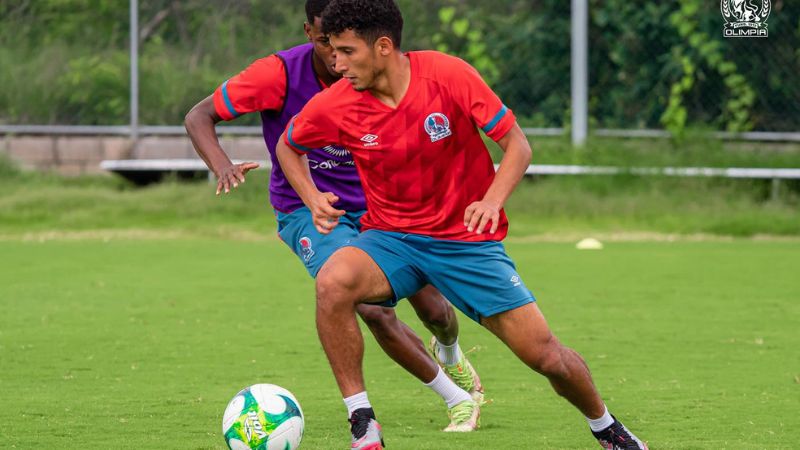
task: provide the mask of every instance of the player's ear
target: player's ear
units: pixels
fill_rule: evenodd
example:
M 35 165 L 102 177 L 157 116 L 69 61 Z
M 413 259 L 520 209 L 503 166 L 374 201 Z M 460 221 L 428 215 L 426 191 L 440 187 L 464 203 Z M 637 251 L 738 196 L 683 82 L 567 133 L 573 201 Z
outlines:
M 311 41 L 313 40 L 311 34 L 311 27 L 308 22 L 304 22 L 304 31 L 306 35 L 308 40 Z
M 377 39 L 375 44 L 376 48 L 380 55 L 384 56 L 388 56 L 394 49 L 394 44 L 392 40 L 387 36 L 383 36 Z

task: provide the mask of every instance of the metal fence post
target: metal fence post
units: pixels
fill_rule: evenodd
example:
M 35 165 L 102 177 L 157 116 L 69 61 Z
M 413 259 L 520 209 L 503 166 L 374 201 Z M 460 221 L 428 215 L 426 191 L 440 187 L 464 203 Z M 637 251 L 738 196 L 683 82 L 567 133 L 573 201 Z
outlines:
M 572 117 L 571 133 L 573 145 L 583 145 L 586 141 L 588 130 L 588 0 L 571 0 L 571 107 Z
M 139 105 L 139 84 L 138 61 L 138 46 L 139 42 L 138 21 L 138 0 L 130 0 L 130 98 L 130 136 L 132 153 L 135 154 L 136 147 L 138 143 L 139 135 L 139 113 L 138 109 Z

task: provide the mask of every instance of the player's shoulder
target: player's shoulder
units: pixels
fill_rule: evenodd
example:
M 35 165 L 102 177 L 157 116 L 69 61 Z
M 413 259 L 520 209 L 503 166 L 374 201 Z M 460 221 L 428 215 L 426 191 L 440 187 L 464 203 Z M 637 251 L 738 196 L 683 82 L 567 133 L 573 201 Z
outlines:
M 258 79 L 272 77 L 276 75 L 284 75 L 284 62 L 275 54 L 272 54 L 258 58 L 249 64 L 242 72 L 242 75 Z
M 361 94 L 354 90 L 346 79 L 341 79 L 317 94 L 306 104 L 306 109 L 321 109 L 325 111 L 337 111 L 342 112 L 357 101 Z
M 474 71 L 471 65 L 462 59 L 458 57 L 441 52 L 432 50 L 417 51 L 409 52 L 410 57 L 417 64 L 419 75 L 425 78 L 437 79 L 444 81 L 456 80 L 463 75 L 465 71 Z

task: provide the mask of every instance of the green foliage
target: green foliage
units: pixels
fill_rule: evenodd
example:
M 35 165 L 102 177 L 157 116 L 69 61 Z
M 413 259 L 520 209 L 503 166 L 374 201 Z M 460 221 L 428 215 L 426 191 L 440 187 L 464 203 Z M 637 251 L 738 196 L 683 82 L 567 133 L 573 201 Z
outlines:
M 728 99 L 719 120 L 727 131 L 740 132 L 752 130 L 753 124 L 749 114 L 755 100 L 755 94 L 745 77 L 738 73 L 736 64 L 725 59 L 720 43 L 710 38 L 708 34 L 699 30 L 697 17 L 703 4 L 701 0 L 681 0 L 681 7 L 670 15 L 670 21 L 683 39 L 683 43 L 674 47 L 676 56 L 679 60 L 683 69 L 683 76 L 672 85 L 668 106 L 661 118 L 661 122 L 677 137 L 682 137 L 687 121 L 687 110 L 684 104 L 684 95 L 693 89 L 697 75 L 695 59 L 699 59 L 722 76 L 724 85 L 729 90 Z M 685 56 L 686 52 L 693 57 Z
M 127 71 L 129 67 L 127 55 L 121 51 L 103 55 L 82 56 L 69 61 L 58 81 L 60 88 L 58 92 L 64 94 L 62 101 L 63 108 L 60 112 L 68 116 L 97 118 L 98 121 L 88 124 L 108 124 L 110 119 L 117 123 L 125 123 L 114 118 L 123 118 L 129 107 L 128 98 L 129 87 Z
M 457 9 L 453 5 L 440 9 L 438 14 L 441 25 L 441 31 L 434 34 L 432 38 L 437 50 L 458 56 L 468 61 L 473 65 L 489 84 L 495 84 L 499 75 L 499 70 L 487 52 L 487 45 L 484 38 L 485 34 L 477 24 L 483 23 L 471 17 L 475 14 L 468 14 L 464 17 L 456 17 Z
M 768 39 L 724 39 L 718 2 L 679 0 L 637 3 L 624 0 L 590 0 L 590 113 L 592 126 L 607 128 L 659 128 L 665 125 L 676 134 L 688 128 L 797 131 L 800 114 L 800 2 L 773 2 Z M 118 124 L 127 122 L 127 62 L 121 57 L 128 52 L 128 3 L 111 0 L 44 0 L 0 3 L 0 84 L 15 88 L 0 90 L 0 123 Z M 512 108 L 524 126 L 566 126 L 570 100 L 570 3 L 562 0 L 431 0 L 425 2 L 398 0 L 405 17 L 405 49 L 441 48 L 464 58 L 482 73 L 507 105 Z M 191 106 L 256 58 L 304 41 L 302 3 L 273 0 L 140 0 L 140 62 L 141 122 L 149 124 L 178 124 Z M 100 90 L 95 94 L 84 90 L 96 81 Z M 257 117 L 245 117 L 239 123 L 257 123 Z

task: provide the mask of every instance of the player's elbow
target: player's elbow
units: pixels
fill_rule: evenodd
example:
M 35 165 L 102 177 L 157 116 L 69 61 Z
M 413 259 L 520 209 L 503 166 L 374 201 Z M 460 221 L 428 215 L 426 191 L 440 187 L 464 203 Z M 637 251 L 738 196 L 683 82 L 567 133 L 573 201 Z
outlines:
M 202 120 L 200 108 L 200 104 L 196 105 L 186 113 L 183 123 L 185 128 L 190 134 L 194 130 L 201 124 Z
M 195 110 L 193 107 L 184 117 L 183 125 L 187 132 L 191 132 L 192 127 L 195 117 Z
M 188 111 L 184 117 L 184 126 L 188 132 L 190 132 L 204 126 L 214 126 L 222 119 L 217 115 L 213 105 L 213 98 L 210 96 L 198 103 Z
M 518 145 L 515 146 L 520 159 L 525 166 L 530 165 L 532 158 L 532 149 L 530 144 L 525 136 L 524 136 L 519 140 Z

